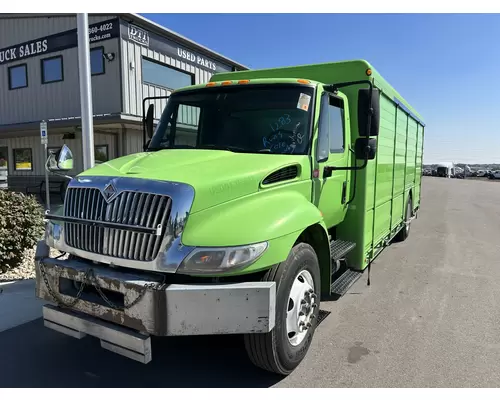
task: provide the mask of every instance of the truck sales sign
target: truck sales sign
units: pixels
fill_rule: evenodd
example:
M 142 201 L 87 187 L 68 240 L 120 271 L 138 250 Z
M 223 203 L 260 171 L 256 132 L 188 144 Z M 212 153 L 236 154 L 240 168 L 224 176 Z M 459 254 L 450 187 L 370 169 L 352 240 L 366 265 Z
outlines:
M 73 29 L 19 44 L 0 49 L 0 65 L 17 61 L 36 56 L 50 53 L 70 48 L 77 47 L 78 42 L 77 33 L 77 29 Z M 109 20 L 93 24 L 89 26 L 89 42 L 93 43 L 100 41 L 118 37 L 120 30 L 118 18 Z

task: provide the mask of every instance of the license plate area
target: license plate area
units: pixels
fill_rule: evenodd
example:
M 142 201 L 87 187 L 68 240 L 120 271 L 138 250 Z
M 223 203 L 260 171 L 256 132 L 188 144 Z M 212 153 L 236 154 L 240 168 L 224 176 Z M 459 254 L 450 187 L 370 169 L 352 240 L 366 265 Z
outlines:
M 63 277 L 59 277 L 59 293 L 72 298 L 76 298 L 80 289 L 82 282 L 76 280 Z M 92 284 L 87 283 L 81 293 L 80 299 L 93 304 L 109 307 L 109 305 L 101 296 Z M 121 308 L 124 307 L 124 294 L 120 292 L 102 288 L 99 289 L 111 303 L 116 306 Z

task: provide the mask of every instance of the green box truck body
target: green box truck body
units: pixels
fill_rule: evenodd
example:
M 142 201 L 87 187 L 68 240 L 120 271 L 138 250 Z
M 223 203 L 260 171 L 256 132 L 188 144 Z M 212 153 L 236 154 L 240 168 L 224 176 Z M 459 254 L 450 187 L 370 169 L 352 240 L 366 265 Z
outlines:
M 37 296 L 57 304 L 44 306 L 45 325 L 78 338 L 87 333 L 100 337 L 103 347 L 147 363 L 151 358 L 149 335 L 243 334 L 248 355 L 256 366 L 281 374 L 289 374 L 305 356 L 316 328 L 321 300 L 342 296 L 390 241 L 407 239 L 410 224 L 420 207 L 424 125 L 418 113 L 366 61 L 350 61 L 213 75 L 211 82 L 174 91 L 153 134 L 151 107 L 143 121 L 150 137 L 144 152 L 115 159 L 83 172 L 69 183 L 63 210 L 47 213 L 46 239 L 37 246 Z M 69 169 L 70 151 L 66 147 L 48 163 L 55 172 Z M 70 254 L 67 260 L 49 258 L 49 246 Z
M 371 71 L 374 86 L 380 89 L 380 132 L 378 136 L 378 148 L 376 158 L 363 170 L 357 172 L 356 183 L 349 175 L 347 178 L 351 193 L 356 190 L 353 202 L 337 227 L 338 237 L 357 243 L 356 248 L 349 254 L 349 260 L 354 268 L 363 269 L 368 265 L 369 259 L 374 257 L 385 242 L 395 234 L 404 222 L 408 195 L 412 198 L 413 209 L 418 209 L 420 205 L 420 193 L 423 152 L 424 124 L 421 117 L 387 81 L 366 61 L 348 61 L 342 62 L 254 71 L 244 71 L 235 73 L 215 75 L 211 81 L 266 78 L 298 78 L 314 80 L 326 84 L 359 81 L 367 78 L 367 70 Z M 357 99 L 357 89 L 367 85 L 360 84 L 340 90 L 349 98 L 350 115 L 350 124 L 351 144 L 358 138 Z M 316 182 L 320 187 L 323 182 Z M 319 104 L 316 110 L 319 115 Z M 324 204 L 327 208 L 333 205 Z M 335 225 L 335 220 L 330 226 Z

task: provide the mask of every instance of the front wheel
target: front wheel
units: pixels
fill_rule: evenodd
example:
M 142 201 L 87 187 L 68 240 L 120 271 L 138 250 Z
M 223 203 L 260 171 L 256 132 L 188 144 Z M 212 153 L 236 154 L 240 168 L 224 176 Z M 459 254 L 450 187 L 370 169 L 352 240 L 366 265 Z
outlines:
M 320 291 L 320 271 L 318 259 L 314 250 L 309 244 L 299 243 L 291 251 L 287 259 L 269 270 L 262 280 L 276 282 L 276 319 L 274 328 L 270 333 L 248 334 L 244 336 L 245 347 L 248 355 L 253 364 L 260 368 L 282 375 L 288 375 L 298 366 L 305 356 L 309 348 L 314 334 L 318 319 L 320 303 L 319 295 Z

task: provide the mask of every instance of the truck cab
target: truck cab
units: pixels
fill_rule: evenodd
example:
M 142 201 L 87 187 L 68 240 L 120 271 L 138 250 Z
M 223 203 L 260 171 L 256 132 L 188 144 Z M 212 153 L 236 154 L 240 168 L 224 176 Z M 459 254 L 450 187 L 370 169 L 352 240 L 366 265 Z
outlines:
M 249 359 L 259 367 L 285 376 L 293 371 L 306 355 L 317 325 L 321 299 L 344 294 L 379 252 L 379 243 L 367 242 L 367 232 L 375 233 L 374 214 L 364 211 L 372 195 L 367 185 L 373 171 L 369 168 L 376 157 L 381 108 L 381 90 L 375 86 L 371 67 L 363 62 L 285 69 L 238 72 L 213 76 L 211 82 L 174 91 L 154 128 L 152 104 L 143 118 L 147 138 L 143 152 L 111 160 L 81 173 L 69 182 L 63 209 L 60 213 L 47 212 L 46 240 L 39 242 L 36 258 L 38 297 L 56 304 L 43 307 L 46 326 L 77 337 L 87 333 L 99 336 L 103 347 L 146 363 L 151 359 L 150 335 L 165 336 L 215 334 L 242 334 Z M 406 238 L 417 201 L 410 202 L 411 190 L 401 198 L 401 211 L 382 238 L 384 243 L 397 236 Z M 60 174 L 72 168 L 72 153 L 66 146 L 48 159 L 47 169 Z M 49 247 L 70 255 L 65 259 L 49 258 Z

